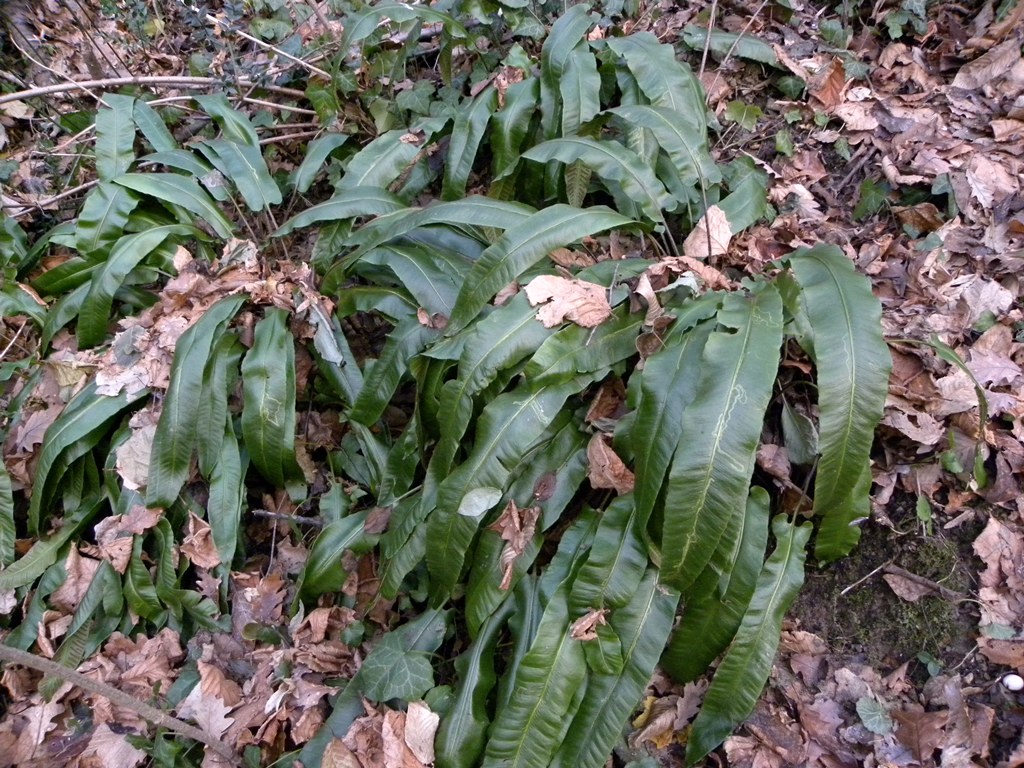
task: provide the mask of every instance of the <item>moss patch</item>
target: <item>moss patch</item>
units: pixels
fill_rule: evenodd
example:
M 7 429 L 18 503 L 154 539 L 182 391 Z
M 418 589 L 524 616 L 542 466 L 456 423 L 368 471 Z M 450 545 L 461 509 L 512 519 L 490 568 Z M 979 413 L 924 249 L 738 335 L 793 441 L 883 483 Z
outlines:
M 801 627 L 822 637 L 838 655 L 856 657 L 872 666 L 891 669 L 923 652 L 939 660 L 944 668 L 949 669 L 959 664 L 972 648 L 971 638 L 976 634 L 977 616 L 970 603 L 948 601 L 938 597 L 926 597 L 912 603 L 899 598 L 885 582 L 881 571 L 869 576 L 876 568 L 890 562 L 912 573 L 934 581 L 968 598 L 973 592 L 972 574 L 978 572 L 972 562 L 970 544 L 977 532 L 957 530 L 955 538 L 940 531 L 928 537 L 915 532 L 902 535 L 869 522 L 863 531 L 861 543 L 848 558 L 817 571 L 809 569 L 805 586 L 790 612 L 791 617 L 799 620 Z

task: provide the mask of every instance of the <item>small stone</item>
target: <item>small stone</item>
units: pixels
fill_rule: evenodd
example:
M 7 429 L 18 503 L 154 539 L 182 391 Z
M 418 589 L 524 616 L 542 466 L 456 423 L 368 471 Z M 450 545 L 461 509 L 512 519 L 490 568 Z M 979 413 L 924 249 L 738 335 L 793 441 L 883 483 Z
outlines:
M 1024 679 L 1020 675 L 1011 673 L 1004 676 L 1001 681 L 1003 686 L 1008 690 L 1016 692 L 1024 689 Z

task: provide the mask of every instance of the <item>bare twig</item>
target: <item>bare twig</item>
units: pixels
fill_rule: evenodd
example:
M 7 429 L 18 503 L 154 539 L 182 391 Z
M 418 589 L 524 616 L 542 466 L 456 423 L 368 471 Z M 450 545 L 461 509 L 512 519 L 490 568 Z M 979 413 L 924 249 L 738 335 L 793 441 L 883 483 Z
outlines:
M 320 528 L 324 527 L 323 519 L 317 518 L 300 516 L 270 511 L 263 509 L 254 509 L 250 511 L 256 516 L 262 517 L 278 521 L 282 521 Z
M 307 62 L 238 29 L 234 29 L 224 22 L 208 14 L 205 17 L 206 21 L 217 25 L 229 32 L 253 43 L 254 44 L 272 52 L 279 56 L 299 65 L 313 73 L 329 80 L 331 79 L 331 74 Z
M 34 210 L 39 210 L 90 189 L 100 183 L 98 179 L 94 179 L 47 199 L 31 203 L 18 203 L 25 207 L 21 210 L 7 213 L 13 218 L 17 218 L 26 214 Z M 5 202 L 4 209 L 9 207 Z
M 315 137 L 322 133 L 324 129 L 307 131 L 265 138 L 258 141 L 260 145 L 280 143 L 295 139 Z
M 839 594 L 840 596 L 844 596 L 857 587 L 871 578 L 878 573 L 888 568 L 892 564 L 891 560 L 877 567 L 860 579 L 842 590 Z
M 242 766 L 241 761 L 231 748 L 210 733 L 182 721 L 105 683 L 100 682 L 51 660 L 0 643 L 0 661 L 32 668 L 46 675 L 71 683 L 79 688 L 107 699 L 118 706 L 128 709 L 154 725 L 170 730 L 204 744 L 234 766 Z
M 220 79 L 206 77 L 175 76 L 134 76 L 72 82 L 34 88 L 5 95 L 0 98 L 0 104 L 75 90 L 88 90 L 94 88 L 111 88 L 129 85 L 164 85 L 198 89 L 224 85 Z M 273 85 L 259 84 L 243 78 L 240 82 L 247 87 L 252 87 L 300 99 L 305 99 L 305 93 L 300 90 Z

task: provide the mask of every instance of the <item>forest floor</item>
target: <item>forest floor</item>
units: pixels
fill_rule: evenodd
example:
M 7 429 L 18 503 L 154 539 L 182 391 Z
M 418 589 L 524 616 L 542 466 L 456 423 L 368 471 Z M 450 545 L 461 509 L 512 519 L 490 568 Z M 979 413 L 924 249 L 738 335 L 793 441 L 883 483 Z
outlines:
M 698 71 L 721 127 L 714 150 L 723 159 L 747 154 L 770 172 L 776 217 L 741 234 L 714 266 L 742 273 L 745 263 L 769 261 L 798 246 L 825 241 L 840 246 L 873 281 L 894 363 L 886 412 L 876 443 L 872 516 L 863 522 L 861 544 L 845 561 L 809 569 L 805 587 L 789 615 L 774 670 L 753 717 L 709 762 L 745 766 L 1024 766 L 1024 695 L 1000 683 L 1005 674 L 1024 670 L 1024 354 L 1021 274 L 1024 261 L 1024 71 L 1019 25 L 1023 3 L 997 22 L 995 4 L 884 2 L 845 17 L 841 6 L 737 2 L 647 5 L 634 18 L 614 21 L 624 28 L 651 30 Z M 119 4 L 116 15 L 58 0 L 30 6 L 9 2 L 3 68 L 9 87 L 121 76 L 189 74 L 189 34 L 172 5 L 158 18 L 143 4 Z M 73 161 L 44 164 L 37 141 L 68 129 L 45 125 L 55 111 L 72 112 L 85 102 L 81 92 L 60 95 L 44 111 L 24 102 L 0 104 L 0 163 L 4 210 L 28 230 L 41 230 L 68 213 L 76 201 L 63 180 Z M 658 676 L 620 760 L 651 754 L 663 765 L 681 764 L 685 731 L 706 684 L 675 685 Z M 740 43 L 708 52 L 685 45 L 685 25 L 709 23 L 718 30 L 743 34 Z M 4 673 L 8 708 L 42 704 L 24 675 Z M 786 473 L 765 453 L 758 472 L 784 494 Z M 266 50 L 224 33 L 239 58 L 267 56 Z M 282 611 L 283 595 L 261 586 L 264 612 Z M 143 645 L 127 644 L 121 653 L 143 657 Z M 72 740 L 68 733 L 51 732 L 46 743 Z M 177 94 L 170 84 L 155 87 L 161 97 Z M 774 67 L 762 62 L 766 50 L 775 57 Z

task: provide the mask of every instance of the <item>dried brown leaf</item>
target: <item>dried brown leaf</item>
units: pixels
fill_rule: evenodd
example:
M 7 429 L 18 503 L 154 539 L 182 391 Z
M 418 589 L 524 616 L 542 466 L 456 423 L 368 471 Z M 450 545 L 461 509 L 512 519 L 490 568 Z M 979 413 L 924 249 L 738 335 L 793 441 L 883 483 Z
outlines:
M 593 283 L 551 275 L 544 275 L 534 278 L 524 289 L 532 307 L 542 305 L 536 316 L 546 328 L 555 327 L 567 320 L 583 327 L 595 327 L 611 317 L 611 310 L 604 287 Z
M 687 237 L 683 245 L 684 255 L 695 260 L 706 260 L 707 258 L 727 253 L 733 233 L 729 222 L 723 210 L 717 205 L 711 205 Z
M 607 617 L 609 613 L 609 609 L 593 609 L 586 614 L 573 622 L 570 628 L 570 635 L 573 639 L 584 642 L 598 639 L 597 628 L 608 624 Z
M 595 434 L 588 443 L 587 454 L 589 467 L 588 478 L 593 488 L 604 489 L 614 489 L 619 495 L 631 492 L 636 484 L 634 475 L 605 441 L 601 434 Z

